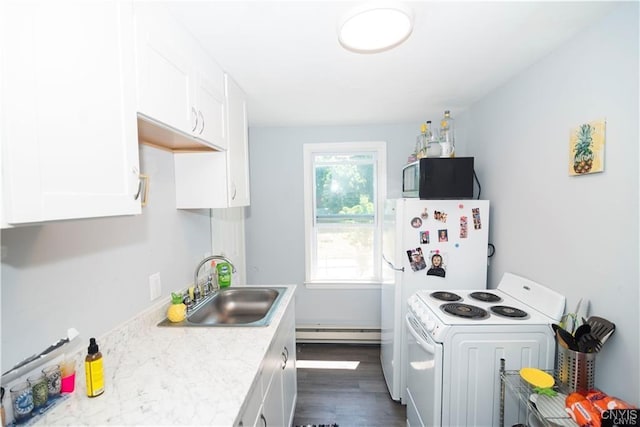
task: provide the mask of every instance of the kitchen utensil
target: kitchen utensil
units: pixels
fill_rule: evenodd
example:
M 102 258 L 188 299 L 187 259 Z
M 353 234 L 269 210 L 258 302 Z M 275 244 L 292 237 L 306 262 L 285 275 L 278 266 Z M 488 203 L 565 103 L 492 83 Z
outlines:
M 576 307 L 576 321 L 580 321 L 583 323 L 587 323 L 586 318 L 588 318 L 590 306 L 590 302 L 589 299 L 583 298 L 581 298 L 581 301 L 578 307 Z
M 560 333 L 560 329 L 556 330 L 556 340 L 560 346 L 566 348 L 568 351 L 569 347 L 569 344 L 566 343 L 564 339 L 562 339 L 562 337 Z
M 558 327 L 555 331 L 556 340 L 560 346 L 566 349 L 570 349 L 569 348 L 568 344 L 564 341 L 559 331 L 559 329 Z
M 599 339 L 594 336 L 590 333 L 586 333 L 581 335 L 580 339 L 577 339 L 577 343 L 578 351 L 585 353 L 593 353 L 597 352 L 601 349 L 602 345 Z
M 557 332 L 562 339 L 566 344 L 568 349 L 575 351 L 579 351 L 578 350 L 577 344 L 573 335 L 566 330 L 562 328 L 558 328 Z
M 602 339 L 600 339 L 601 344 L 604 345 L 604 344 L 613 333 L 614 331 L 615 330 L 611 330 L 610 332 L 605 335 Z
M 519 372 L 521 377 L 527 382 L 535 387 L 544 388 L 549 388 L 553 386 L 555 382 L 553 377 L 547 373 L 539 369 L 526 367 L 527 368 L 521 368 Z
M 579 342 L 582 336 L 591 332 L 591 326 L 588 324 L 581 324 L 576 330 L 574 334 L 574 339 L 575 337 L 576 342 Z
M 615 330 L 615 324 L 604 318 L 596 316 L 590 316 L 587 322 L 591 328 L 591 334 L 595 337 L 602 342 L 605 336 L 609 337 Z

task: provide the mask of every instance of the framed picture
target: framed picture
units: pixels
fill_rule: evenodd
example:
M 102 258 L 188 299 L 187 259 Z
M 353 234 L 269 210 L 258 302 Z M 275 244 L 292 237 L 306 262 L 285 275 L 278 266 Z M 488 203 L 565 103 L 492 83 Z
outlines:
M 600 120 L 588 123 L 584 123 L 571 130 L 569 145 L 569 176 L 577 176 L 600 172 L 604 172 L 604 160 L 605 136 L 606 120 Z

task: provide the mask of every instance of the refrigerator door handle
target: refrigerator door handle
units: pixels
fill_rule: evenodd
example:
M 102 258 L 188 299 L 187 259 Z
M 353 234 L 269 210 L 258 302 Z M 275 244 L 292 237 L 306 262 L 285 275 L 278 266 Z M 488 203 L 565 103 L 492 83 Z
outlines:
M 405 271 L 404 267 L 398 268 L 393 265 L 390 261 L 388 261 L 384 255 L 385 254 L 382 254 L 382 258 L 392 270 L 404 272 Z

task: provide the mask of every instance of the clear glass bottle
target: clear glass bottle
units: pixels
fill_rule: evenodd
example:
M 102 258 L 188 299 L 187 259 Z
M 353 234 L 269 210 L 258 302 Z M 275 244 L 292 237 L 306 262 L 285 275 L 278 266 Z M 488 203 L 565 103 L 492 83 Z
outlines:
M 419 159 L 421 155 L 422 146 L 421 143 L 421 138 L 419 134 L 416 138 L 416 142 L 414 151 L 414 155 L 415 159 Z
M 426 137 L 427 130 L 427 124 L 423 123 L 421 126 L 421 133 L 417 136 L 416 141 L 416 158 L 418 159 L 423 158 L 427 156 L 427 135 Z
M 441 152 L 441 157 L 454 157 L 455 148 L 454 127 L 454 121 L 450 114 L 449 110 L 444 111 L 444 116 L 441 120 L 440 125 L 440 139 L 442 154 Z
M 431 124 L 431 121 L 427 121 L 426 144 L 426 157 L 439 157 L 441 154 L 441 147 L 439 142 L 435 136 L 433 128 Z

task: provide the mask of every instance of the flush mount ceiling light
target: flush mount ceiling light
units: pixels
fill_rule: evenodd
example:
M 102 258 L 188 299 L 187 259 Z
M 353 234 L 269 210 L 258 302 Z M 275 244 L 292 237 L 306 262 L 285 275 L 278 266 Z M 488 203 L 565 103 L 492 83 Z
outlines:
M 376 53 L 391 49 L 405 41 L 411 33 L 413 28 L 413 13 L 409 8 L 396 1 L 392 2 L 383 2 L 377 1 L 362 4 L 350 10 L 341 20 L 338 27 L 339 39 L 342 46 L 349 50 L 359 53 Z

